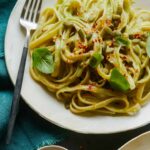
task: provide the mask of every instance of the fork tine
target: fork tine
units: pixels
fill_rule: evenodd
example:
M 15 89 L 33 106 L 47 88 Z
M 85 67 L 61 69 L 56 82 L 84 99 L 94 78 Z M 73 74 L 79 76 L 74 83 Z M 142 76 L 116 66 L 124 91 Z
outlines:
M 32 16 L 31 17 L 31 21 L 35 21 L 34 20 L 36 9 L 36 7 L 38 2 L 39 1 L 35 0 L 33 8 Z
M 31 19 L 29 18 L 31 13 L 34 0 L 31 0 L 28 10 L 26 19 L 29 20 Z
M 33 21 L 33 18 L 38 19 L 39 16 L 42 3 L 42 0 L 26 0 L 26 1 L 22 9 L 23 9 L 20 18 L 20 25 L 26 29 L 26 38 L 23 50 L 20 64 L 17 77 L 14 93 L 13 101 L 12 106 L 10 117 L 8 124 L 8 127 L 6 135 L 6 143 L 9 144 L 11 139 L 12 134 L 14 127 L 15 122 L 17 114 L 17 111 L 19 107 L 20 94 L 22 85 L 23 77 L 25 68 L 26 60 L 28 52 L 28 47 L 31 30 L 36 30 L 37 26 L 37 23 Z
M 40 14 L 41 7 L 42 3 L 42 0 L 39 0 L 39 3 L 36 16 L 35 21 L 35 22 L 39 22 L 38 21 Z
M 29 1 L 30 0 L 26 0 L 25 5 L 24 3 L 23 9 L 21 14 L 21 18 L 24 18 L 25 16 L 25 14 Z

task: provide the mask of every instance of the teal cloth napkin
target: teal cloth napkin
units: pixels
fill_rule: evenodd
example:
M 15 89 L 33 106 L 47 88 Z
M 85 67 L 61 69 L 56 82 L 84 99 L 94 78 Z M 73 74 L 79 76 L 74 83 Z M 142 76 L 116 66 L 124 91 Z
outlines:
M 66 131 L 49 123 L 50 124 L 44 124 L 44 122 L 38 116 L 37 118 L 32 115 L 32 110 L 31 112 L 25 109 L 26 108 L 21 108 L 19 115 L 17 119 L 12 139 L 11 144 L 6 146 L 4 143 L 4 139 L 10 112 L 12 100 L 13 90 L 6 68 L 4 60 L 4 38 L 7 24 L 10 13 L 16 2 L 16 0 L 0 0 L 0 150 L 34 150 L 41 146 L 52 144 L 56 144 L 58 142 L 62 140 L 66 137 Z

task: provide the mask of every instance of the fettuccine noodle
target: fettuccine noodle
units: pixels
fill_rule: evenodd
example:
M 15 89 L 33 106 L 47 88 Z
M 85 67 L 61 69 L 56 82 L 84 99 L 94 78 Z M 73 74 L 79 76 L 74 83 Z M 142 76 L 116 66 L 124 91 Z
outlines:
M 43 85 L 50 91 L 56 94 L 57 99 L 62 101 L 72 112 L 78 114 L 86 112 L 97 112 L 110 115 L 119 114 L 132 115 L 139 111 L 143 105 L 147 103 L 150 98 L 150 81 L 150 60 L 146 50 L 146 44 L 148 36 L 148 32 L 150 31 L 150 11 L 136 9 L 132 8 L 133 0 L 58 0 L 54 8 L 46 8 L 41 14 L 39 22 L 39 26 L 32 36 L 30 43 L 30 51 L 31 57 L 37 48 L 47 48 L 52 54 L 54 62 L 54 71 L 48 75 L 41 72 L 31 64 L 30 72 L 33 78 L 34 79 Z M 113 88 L 109 83 L 113 68 L 116 68 L 124 78 L 129 85 L 130 88 L 126 91 L 121 91 Z M 101 56 L 101 62 L 95 66 L 90 65 L 91 61 L 95 53 L 98 54 L 95 59 L 99 56 Z M 116 37 L 120 37 L 118 45 Z M 118 77 L 112 79 L 116 81 Z

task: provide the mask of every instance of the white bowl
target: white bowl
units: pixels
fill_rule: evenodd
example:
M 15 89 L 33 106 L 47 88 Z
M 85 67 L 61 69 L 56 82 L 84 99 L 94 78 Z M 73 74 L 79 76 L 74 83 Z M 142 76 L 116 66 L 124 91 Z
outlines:
M 60 146 L 54 145 L 50 145 L 52 146 L 45 146 L 38 149 L 39 150 L 68 150 L 65 148 Z
M 121 147 L 119 150 L 150 150 L 150 131 L 145 133 L 144 133 L 131 140 Z

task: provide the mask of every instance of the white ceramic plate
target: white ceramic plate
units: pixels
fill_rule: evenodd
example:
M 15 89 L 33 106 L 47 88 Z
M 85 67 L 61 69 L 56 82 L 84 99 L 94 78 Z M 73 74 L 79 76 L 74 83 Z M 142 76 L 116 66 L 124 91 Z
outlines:
M 72 114 L 70 111 L 65 109 L 63 104 L 59 102 L 49 94 L 38 84 L 32 79 L 29 73 L 29 66 L 30 60 L 28 56 L 24 79 L 22 91 L 22 96 L 26 103 L 35 111 L 42 117 L 51 122 L 61 127 L 78 132 L 83 133 L 102 134 L 106 134 L 120 132 L 129 130 L 137 128 L 145 125 L 150 123 L 150 103 L 144 107 L 142 109 L 136 116 L 122 116 L 118 117 L 104 116 L 99 116 L 83 117 Z M 15 83 L 20 60 L 25 36 L 19 25 L 19 19 L 22 8 L 25 0 L 18 0 L 18 1 L 10 17 L 7 29 L 5 43 L 5 52 L 6 62 L 9 74 L 13 83 Z M 136 0 L 136 4 L 139 6 L 146 7 L 148 8 L 150 5 L 150 1 L 148 0 L 142 1 L 144 0 Z M 43 8 L 48 6 L 52 7 L 57 0 L 43 0 Z
M 136 137 L 128 142 L 119 149 L 120 150 L 150 150 L 150 131 L 145 133 L 144 133 Z

